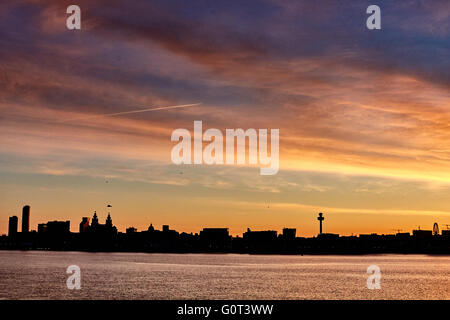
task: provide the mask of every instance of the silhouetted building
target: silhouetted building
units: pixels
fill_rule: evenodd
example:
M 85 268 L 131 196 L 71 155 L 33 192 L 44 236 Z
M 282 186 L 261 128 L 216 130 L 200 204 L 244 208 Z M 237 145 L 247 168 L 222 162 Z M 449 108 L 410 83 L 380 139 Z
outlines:
M 18 217 L 16 216 L 11 216 L 13 217 L 9 217 L 8 234 L 9 237 L 16 235 L 18 230 Z
M 427 237 L 431 237 L 433 234 L 431 230 L 413 230 L 413 236 L 416 237 L 424 238 Z
M 22 233 L 28 233 L 29 231 L 30 210 L 30 207 L 31 206 L 27 205 L 23 207 L 22 214 Z
M 322 234 L 322 223 L 324 219 L 323 214 L 324 213 L 319 213 L 319 215 L 317 219 L 319 222 L 320 226 L 320 230 L 319 234 Z
M 409 238 L 411 236 L 409 232 L 406 232 L 402 233 L 400 232 L 396 234 L 396 237 L 399 238 Z
M 88 220 L 83 218 L 79 228 L 86 227 L 83 232 L 80 233 L 80 245 L 89 250 L 98 251 L 110 251 L 114 250 L 117 246 L 117 234 L 118 236 L 117 228 L 113 224 L 111 217 L 109 212 L 104 224 L 99 223 L 99 219 L 95 210 L 91 222 L 88 226 Z M 85 226 L 82 222 L 86 222 Z
M 442 230 L 442 236 L 445 237 L 450 237 L 450 230 Z
M 96 212 L 97 211 L 94 211 L 94 215 L 92 219 L 92 223 L 91 224 L 87 229 L 90 233 L 105 234 L 117 234 L 117 228 L 113 225 L 111 217 L 109 213 L 105 222 L 105 224 L 101 224 L 98 222 L 98 218 Z
M 41 234 L 46 232 L 47 230 L 47 224 L 43 224 L 45 223 L 42 224 L 38 224 L 38 233 Z
M 113 227 L 112 222 L 112 221 L 111 217 L 109 212 L 106 220 L 105 225 L 107 228 L 111 228 Z
M 98 222 L 98 218 L 96 212 L 97 211 L 94 211 L 94 215 L 93 217 L 91 226 L 94 227 L 95 227 L 100 224 Z
M 318 235 L 318 239 L 329 240 L 335 240 L 339 238 L 339 234 L 326 233 L 322 233 Z M 362 236 L 364 236 L 363 234 Z
M 371 233 L 373 234 L 360 234 L 359 237 L 361 239 L 369 240 L 371 239 L 375 239 L 380 237 L 381 236 L 375 233 Z
M 284 239 L 295 239 L 296 235 L 296 229 L 294 228 L 284 228 L 282 234 L 282 235 Z
M 82 233 L 86 232 L 89 226 L 90 218 L 88 217 L 83 217 L 81 222 L 79 226 L 79 232 Z
M 168 232 L 169 230 L 169 225 L 163 225 L 162 228 L 163 233 L 164 232 Z
M 70 221 L 48 221 L 46 225 L 46 231 L 48 234 L 55 235 L 62 235 L 70 233 Z
M 229 234 L 228 228 L 204 228 L 200 233 L 200 240 L 204 249 L 211 250 L 225 250 L 230 248 L 231 244 L 231 237 Z
M 228 239 L 229 235 L 229 233 L 228 228 L 205 228 L 201 231 L 200 232 L 200 237 L 204 239 L 210 238 L 211 239 Z
M 274 251 L 276 244 L 277 235 L 277 231 L 270 230 L 264 231 L 251 231 L 248 227 L 247 231 L 243 235 L 244 242 L 246 243 L 249 252 L 262 252 L 262 253 Z
M 133 227 L 130 227 L 126 229 L 126 234 L 128 234 L 137 233 L 137 229 Z
M 270 230 L 264 231 L 251 231 L 248 227 L 247 232 L 243 233 L 243 238 L 246 239 L 253 241 L 268 241 L 275 240 L 277 237 L 277 231 Z
M 70 221 L 48 221 L 50 222 L 38 224 L 37 241 L 37 247 L 42 248 L 60 250 L 66 250 L 70 244 L 71 237 L 70 228 Z

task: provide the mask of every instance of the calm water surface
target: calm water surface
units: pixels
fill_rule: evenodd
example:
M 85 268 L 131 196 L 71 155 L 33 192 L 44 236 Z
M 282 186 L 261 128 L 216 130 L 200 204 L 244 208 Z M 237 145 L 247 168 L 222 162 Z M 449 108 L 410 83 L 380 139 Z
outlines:
M 20 251 L 0 251 L 0 299 L 450 299 L 450 256 L 403 255 L 335 256 L 301 256 L 185 254 L 103 253 Z M 69 265 L 78 265 L 81 269 L 81 290 L 68 290 L 66 286 L 66 270 Z M 370 290 L 366 289 L 367 267 L 374 264 L 380 266 L 382 274 L 380 290 Z

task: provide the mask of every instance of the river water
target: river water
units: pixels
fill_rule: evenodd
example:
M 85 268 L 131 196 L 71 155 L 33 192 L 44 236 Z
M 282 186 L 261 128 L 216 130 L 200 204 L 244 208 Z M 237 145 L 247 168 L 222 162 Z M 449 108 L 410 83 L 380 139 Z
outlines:
M 239 255 L 235 254 L 166 254 L 120 253 L 55 252 L 43 251 L 0 251 L 0 299 L 450 299 L 450 256 L 402 255 L 326 256 Z M 69 276 L 66 272 L 69 265 L 78 265 L 81 273 L 81 290 L 71 290 L 67 288 L 66 281 Z M 371 290 L 367 289 L 367 268 L 371 265 L 377 265 L 381 269 L 380 290 Z

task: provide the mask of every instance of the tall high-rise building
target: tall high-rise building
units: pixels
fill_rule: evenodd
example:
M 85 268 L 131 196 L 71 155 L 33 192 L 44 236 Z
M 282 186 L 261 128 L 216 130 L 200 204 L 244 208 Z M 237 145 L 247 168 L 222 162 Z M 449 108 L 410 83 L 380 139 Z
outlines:
M 30 211 L 30 207 L 31 206 L 27 205 L 23 207 L 22 214 L 22 233 L 26 233 L 29 232 L 29 227 Z
M 15 235 L 16 233 L 17 235 L 18 227 L 18 217 L 16 216 L 11 216 L 13 217 L 9 217 L 9 221 L 8 236 L 10 237 Z

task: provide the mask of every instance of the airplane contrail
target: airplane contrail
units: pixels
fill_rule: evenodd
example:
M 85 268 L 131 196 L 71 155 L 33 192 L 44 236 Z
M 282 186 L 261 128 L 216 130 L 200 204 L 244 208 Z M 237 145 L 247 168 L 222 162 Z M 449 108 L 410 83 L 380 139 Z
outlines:
M 121 112 L 106 114 L 100 114 L 89 116 L 72 119 L 63 120 L 60 122 L 69 122 L 73 121 L 89 119 L 101 117 L 110 117 L 136 113 L 149 112 L 154 111 L 171 109 L 188 107 L 193 106 L 201 105 L 203 103 L 195 103 L 193 104 L 188 104 L 171 106 L 161 107 L 143 109 Z

